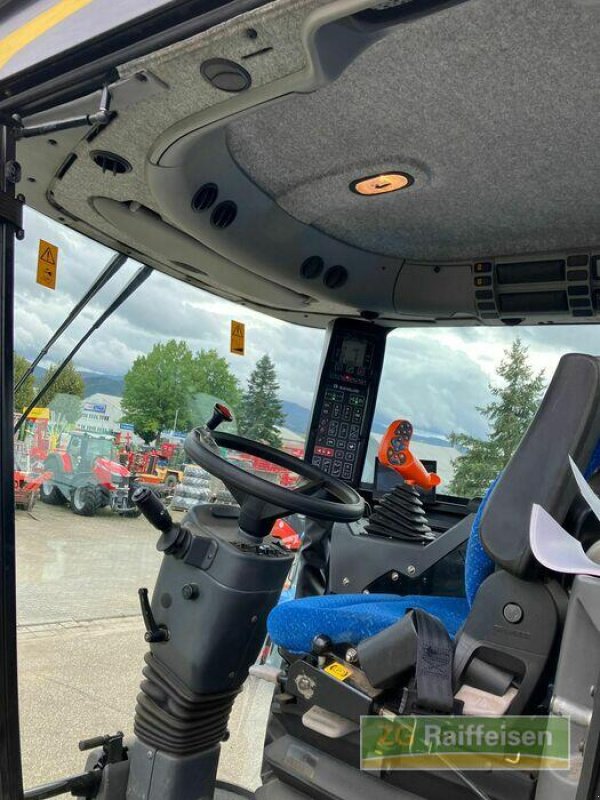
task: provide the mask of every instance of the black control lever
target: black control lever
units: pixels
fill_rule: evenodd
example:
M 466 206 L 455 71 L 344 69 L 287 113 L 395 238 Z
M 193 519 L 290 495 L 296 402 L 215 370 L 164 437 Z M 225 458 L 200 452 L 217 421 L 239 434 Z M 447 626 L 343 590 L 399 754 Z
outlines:
M 140 588 L 138 591 L 142 615 L 146 629 L 144 636 L 145 641 L 149 643 L 167 642 L 169 638 L 169 632 L 165 625 L 158 625 L 153 615 L 148 596 L 148 592 L 147 588 Z
M 227 407 L 220 403 L 216 403 L 213 410 L 213 414 L 209 421 L 206 423 L 206 427 L 211 431 L 216 429 L 222 422 L 230 422 L 233 420 L 233 416 Z
M 147 487 L 138 487 L 132 494 L 131 499 L 137 506 L 149 522 L 163 534 L 168 532 L 173 526 L 173 520 L 168 510 L 152 490 Z
M 191 533 L 179 524 L 174 522 L 169 512 L 161 501 L 150 488 L 141 486 L 132 493 L 132 500 L 138 507 L 149 522 L 162 534 L 157 544 L 157 550 L 180 559 L 186 555 L 192 540 Z
M 115 734 L 103 735 L 80 741 L 78 746 L 80 751 L 87 751 L 102 747 L 103 753 L 102 759 L 104 764 L 111 764 L 118 763 L 126 759 L 126 749 L 123 744 L 124 735 L 123 732 L 119 731 Z

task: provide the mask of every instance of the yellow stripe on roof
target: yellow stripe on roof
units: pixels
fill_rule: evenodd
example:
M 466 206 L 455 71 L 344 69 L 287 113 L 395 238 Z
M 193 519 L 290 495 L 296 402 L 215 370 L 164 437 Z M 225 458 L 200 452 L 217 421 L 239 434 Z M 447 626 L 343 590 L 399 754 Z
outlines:
M 0 40 L 0 68 L 4 66 L 14 55 L 48 31 L 82 8 L 90 4 L 94 0 L 59 0 L 53 6 L 27 22 L 17 29 Z

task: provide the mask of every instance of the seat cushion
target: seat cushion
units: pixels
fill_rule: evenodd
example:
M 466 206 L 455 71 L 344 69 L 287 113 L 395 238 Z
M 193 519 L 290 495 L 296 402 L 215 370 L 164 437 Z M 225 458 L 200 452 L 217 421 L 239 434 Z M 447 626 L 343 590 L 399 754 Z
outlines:
M 313 638 L 320 634 L 325 634 L 336 644 L 343 643 L 356 644 L 397 622 L 409 609 L 416 608 L 422 609 L 439 618 L 445 626 L 451 636 L 455 635 L 468 613 L 469 606 L 465 597 L 413 596 L 348 594 L 319 596 L 303 598 L 277 606 L 271 613 L 268 620 L 268 631 L 274 643 L 292 653 L 306 653 L 311 651 Z

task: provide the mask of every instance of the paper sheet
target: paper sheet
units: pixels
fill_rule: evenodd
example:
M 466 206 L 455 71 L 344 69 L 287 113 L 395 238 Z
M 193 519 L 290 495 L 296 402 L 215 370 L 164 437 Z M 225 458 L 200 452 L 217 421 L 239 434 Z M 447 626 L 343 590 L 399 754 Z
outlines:
M 576 481 L 582 496 L 593 512 L 598 520 L 600 520 L 600 499 L 592 489 L 582 474 L 570 455 L 569 456 L 569 461 Z
M 541 506 L 534 503 L 530 521 L 530 545 L 535 558 L 546 567 L 556 572 L 570 574 L 586 574 L 600 578 L 600 565 L 591 560 L 585 553 L 579 541 L 564 530 Z

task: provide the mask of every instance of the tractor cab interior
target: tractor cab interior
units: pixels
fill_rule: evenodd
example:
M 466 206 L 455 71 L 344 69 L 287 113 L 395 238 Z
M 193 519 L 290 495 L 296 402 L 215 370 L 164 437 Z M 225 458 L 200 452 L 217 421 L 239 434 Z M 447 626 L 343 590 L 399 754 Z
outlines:
M 223 404 L 185 433 L 185 459 L 224 483 L 236 503 L 199 502 L 175 519 L 154 491 L 108 463 L 104 504 L 129 517 L 141 512 L 157 532 L 159 570 L 154 591 L 138 590 L 146 650 L 131 735 L 101 736 L 81 744 L 90 753 L 81 775 L 27 791 L 28 800 L 71 794 L 104 800 L 355 800 L 506 800 L 592 800 L 600 788 L 600 580 L 592 567 L 562 568 L 560 543 L 548 557 L 532 549 L 533 507 L 540 507 L 590 554 L 600 539 L 600 524 L 581 495 L 571 462 L 590 481 L 600 464 L 600 357 L 566 347 L 525 437 L 482 497 L 449 495 L 432 462 L 417 456 L 413 423 L 403 407 L 403 388 L 425 332 L 532 329 L 540 341 L 561 326 L 597 325 L 600 312 L 600 233 L 597 210 L 600 4 L 594 0 L 504 0 L 296 0 L 144 3 L 118 12 L 102 0 L 73 4 L 60 0 L 61 17 L 25 28 L 12 2 L 0 3 L 0 39 L 10 56 L 0 58 L 1 380 L 1 553 L 5 567 L 0 588 L 0 796 L 20 800 L 16 671 L 12 376 L 14 239 L 23 236 L 23 204 L 115 253 L 101 280 L 106 282 L 127 256 L 143 266 L 72 352 L 155 271 L 178 280 L 182 306 L 192 287 L 293 325 L 326 331 L 302 458 L 220 428 L 232 415 Z M 470 768 L 391 769 L 383 753 L 361 770 L 361 718 L 401 716 L 570 718 L 569 769 L 532 767 L 526 758 Z M 250 674 L 274 684 L 258 789 L 251 791 L 216 780 L 232 707 Z M 372 434 L 388 343 L 394 329 L 414 330 L 404 368 L 393 372 L 395 406 L 374 452 Z M 295 557 L 270 534 L 276 521 L 297 513 L 306 517 L 294 599 L 279 601 Z M 101 506 L 96 485 L 80 484 L 70 470 L 61 493 L 47 479 L 42 490 L 86 517 Z M 223 455 L 229 450 L 299 475 L 296 486 L 275 485 Z M 72 439 L 67 452 L 82 462 L 102 438 Z M 275 647 L 272 664 L 257 663 L 267 635 Z

